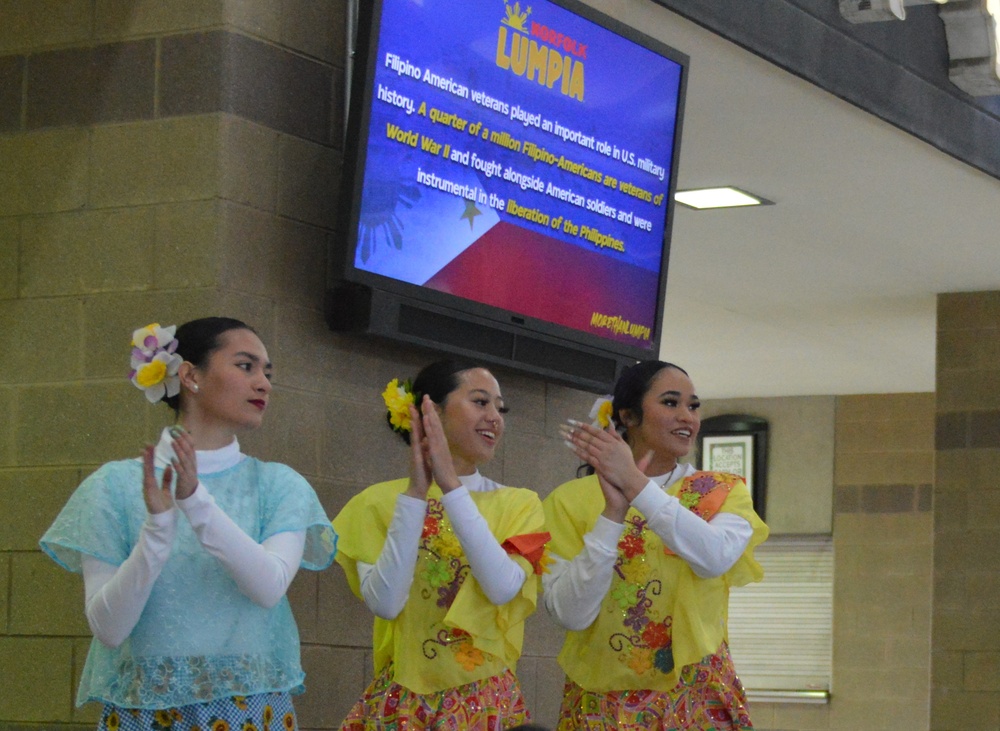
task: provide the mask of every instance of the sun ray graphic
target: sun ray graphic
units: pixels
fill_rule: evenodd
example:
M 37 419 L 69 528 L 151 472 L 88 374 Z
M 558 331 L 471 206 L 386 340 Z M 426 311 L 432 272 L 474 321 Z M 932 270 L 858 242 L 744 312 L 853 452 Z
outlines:
M 503 24 L 522 32 L 527 32 L 526 23 L 528 17 L 532 12 L 532 8 L 528 5 L 522 13 L 519 2 L 515 2 L 513 6 L 505 2 L 506 15 L 501 21 Z
M 382 241 L 397 250 L 402 250 L 404 240 L 403 225 L 397 213 L 399 207 L 412 208 L 422 195 L 417 184 L 407 184 L 391 179 L 380 179 L 366 183 L 364 195 L 365 204 L 359 223 L 359 251 L 362 262 L 366 263 Z

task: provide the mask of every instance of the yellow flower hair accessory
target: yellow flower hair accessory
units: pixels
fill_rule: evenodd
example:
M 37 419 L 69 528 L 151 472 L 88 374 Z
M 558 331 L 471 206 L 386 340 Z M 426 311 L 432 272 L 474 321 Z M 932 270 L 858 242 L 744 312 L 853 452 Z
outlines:
M 400 383 L 398 379 L 393 378 L 387 385 L 382 395 L 387 411 L 387 418 L 393 430 L 400 433 L 409 433 L 412 429 L 409 406 L 416 403 L 415 397 L 412 391 L 412 383 L 408 380 Z
M 592 420 L 591 425 L 605 430 L 611 424 L 613 411 L 612 395 L 605 395 L 597 398 L 588 416 Z
M 180 356 L 175 354 L 178 342 L 174 337 L 176 326 L 162 327 L 156 322 L 143 328 L 137 329 L 132 335 L 131 368 L 129 378 L 136 387 L 143 391 L 148 401 L 155 403 L 166 397 L 172 397 L 180 392 L 180 383 L 177 371 L 183 360 Z

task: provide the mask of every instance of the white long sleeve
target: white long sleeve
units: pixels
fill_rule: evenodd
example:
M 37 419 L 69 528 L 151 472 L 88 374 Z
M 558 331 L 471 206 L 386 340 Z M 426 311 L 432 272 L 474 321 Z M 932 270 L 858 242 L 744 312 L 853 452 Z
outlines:
M 659 537 L 662 542 L 690 565 L 695 574 L 702 578 L 712 578 L 720 576 L 730 569 L 744 552 L 754 531 L 748 521 L 733 514 L 718 513 L 707 522 L 683 506 L 677 498 L 667 493 L 651 480 L 631 504 L 645 516 L 649 528 Z
M 265 608 L 273 608 L 285 594 L 300 565 L 305 545 L 305 531 L 290 531 L 278 533 L 259 543 L 245 533 L 217 504 L 206 488 L 200 482 L 191 497 L 175 502 L 189 520 L 201 545 L 224 566 L 241 591 L 255 603 Z
M 722 575 L 739 559 L 752 537 L 752 528 L 746 520 L 731 514 L 719 513 L 707 522 L 682 506 L 677 498 L 666 493 L 667 480 L 682 479 L 695 471 L 688 465 L 684 465 L 684 471 L 678 476 L 673 473 L 652 479 L 631 504 L 646 518 L 648 527 L 655 532 L 662 542 L 690 565 L 695 574 L 703 578 L 710 578 Z M 618 544 L 625 526 L 599 516 L 592 530 L 584 536 L 584 548 L 570 560 L 554 555 L 555 563 L 542 578 L 546 608 L 560 624 L 570 630 L 582 630 L 592 624 L 610 587 L 618 554 Z
M 425 501 L 401 494 L 397 498 L 383 548 L 375 564 L 358 561 L 357 566 L 362 597 L 371 611 L 381 618 L 393 620 L 404 609 L 413 582 L 427 506 Z M 524 570 L 507 554 L 494 537 L 471 497 L 470 492 L 496 489 L 501 486 L 476 474 L 459 477 L 464 486 L 442 496 L 441 501 L 476 579 L 491 602 L 498 605 L 510 601 L 520 590 L 526 577 Z
M 584 547 L 571 561 L 550 552 L 550 556 L 554 561 L 548 573 L 542 575 L 544 603 L 548 612 L 567 630 L 582 630 L 589 626 L 597 617 L 604 598 L 609 591 L 618 554 L 617 546 L 625 527 L 599 515 L 593 529 L 584 536 Z
M 118 567 L 86 554 L 81 558 L 85 589 L 85 613 L 92 632 L 99 641 L 112 648 L 119 646 L 130 634 L 139 620 L 154 585 L 169 557 L 176 530 L 177 511 L 173 509 L 162 513 L 148 515 L 130 555 Z
M 358 561 L 357 566 L 362 596 L 366 604 L 375 615 L 390 621 L 399 615 L 407 601 L 414 576 L 420 540 L 426 515 L 427 503 L 422 500 L 401 494 L 397 497 L 393 515 L 382 550 L 374 565 Z
M 467 488 L 463 486 L 443 495 L 442 502 L 468 561 L 472 572 L 487 598 L 495 605 L 500 606 L 512 600 L 520 591 L 527 577 L 523 568 L 501 547 L 473 501 Z

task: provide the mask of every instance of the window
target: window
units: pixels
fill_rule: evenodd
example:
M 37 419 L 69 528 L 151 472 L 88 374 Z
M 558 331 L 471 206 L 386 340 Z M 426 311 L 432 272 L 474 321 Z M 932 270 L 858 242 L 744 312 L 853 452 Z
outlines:
M 738 673 L 751 699 L 760 702 L 794 702 L 823 703 L 828 702 L 832 673 L 833 567 L 833 545 L 831 536 L 775 536 L 758 548 L 754 553 L 766 572 L 763 582 L 733 589 L 730 596 L 729 619 L 730 647 Z

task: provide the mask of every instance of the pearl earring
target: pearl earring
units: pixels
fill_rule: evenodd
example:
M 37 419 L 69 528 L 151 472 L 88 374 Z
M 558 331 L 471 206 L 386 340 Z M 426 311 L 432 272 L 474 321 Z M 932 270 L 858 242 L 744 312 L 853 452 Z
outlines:
M 199 387 L 197 384 L 193 384 L 192 387 L 193 392 L 198 393 L 199 391 Z

